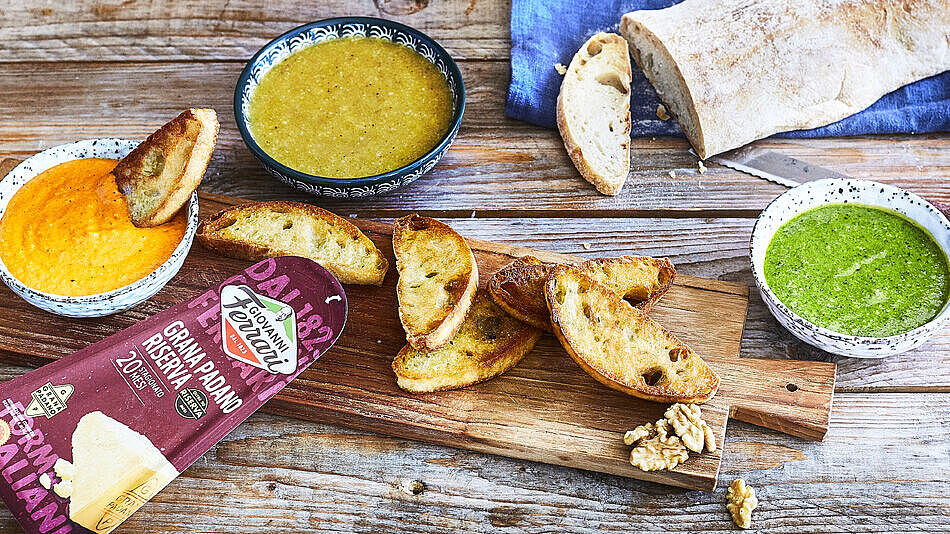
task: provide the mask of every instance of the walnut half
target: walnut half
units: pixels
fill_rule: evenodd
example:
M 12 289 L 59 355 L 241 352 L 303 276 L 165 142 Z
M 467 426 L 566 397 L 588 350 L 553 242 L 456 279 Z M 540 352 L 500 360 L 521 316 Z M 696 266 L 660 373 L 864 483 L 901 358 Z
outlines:
M 665 412 L 664 416 L 670 423 L 688 449 L 697 453 L 702 453 L 705 446 L 711 453 L 716 451 L 715 437 L 711 429 L 703 419 L 699 405 L 675 403 Z
M 626 433 L 624 437 L 625 444 L 635 445 L 630 454 L 630 463 L 644 471 L 671 470 L 679 464 L 688 460 L 688 450 L 679 437 L 674 434 L 667 420 L 661 419 L 655 423 L 648 423 Z
M 748 529 L 751 525 L 751 516 L 752 512 L 757 506 L 758 502 L 753 488 L 747 485 L 743 479 L 736 479 L 730 485 L 727 494 L 727 508 L 731 514 L 736 525 L 743 529 Z

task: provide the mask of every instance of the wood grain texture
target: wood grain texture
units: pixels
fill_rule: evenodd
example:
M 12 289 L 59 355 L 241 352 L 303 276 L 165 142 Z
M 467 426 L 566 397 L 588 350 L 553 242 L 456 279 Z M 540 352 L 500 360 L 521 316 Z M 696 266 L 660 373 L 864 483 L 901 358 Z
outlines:
M 26 0 L 0 4 L 0 95 L 0 155 L 26 156 L 55 144 L 96 136 L 143 137 L 187 106 L 212 104 L 222 115 L 222 140 L 203 189 L 256 199 L 307 199 L 265 176 L 237 137 L 230 110 L 230 94 L 244 59 L 272 36 L 305 21 L 338 14 L 376 14 L 418 27 L 439 40 L 460 62 L 468 90 L 468 107 L 460 136 L 442 163 L 430 174 L 404 190 L 366 201 L 324 204 L 341 213 L 388 219 L 415 210 L 443 218 L 467 236 L 590 257 L 637 252 L 671 256 L 681 273 L 751 284 L 747 255 L 751 218 L 784 188 L 713 165 L 701 176 L 682 139 L 633 140 L 631 177 L 620 198 L 599 197 L 574 171 L 555 133 L 504 118 L 504 100 L 508 82 L 508 0 L 378 0 L 258 3 L 245 0 L 216 0 L 155 3 L 142 0 L 84 0 L 72 3 Z M 879 361 L 837 358 L 807 346 L 782 329 L 752 292 L 740 352 L 745 357 L 837 361 L 838 380 L 830 430 L 822 443 L 802 441 L 735 421 L 729 425 L 718 492 L 708 493 L 681 490 L 603 474 L 499 457 L 266 414 L 255 414 L 116 532 L 420 532 L 701 532 L 735 530 L 724 508 L 724 485 L 738 475 L 750 480 L 761 498 L 754 525 L 761 532 L 950 532 L 950 455 L 950 331 L 946 330 L 919 350 Z M 879 179 L 940 200 L 950 201 L 950 137 L 939 135 L 759 141 L 786 154 L 859 177 Z M 94 340 L 107 334 L 103 329 L 71 326 L 38 339 L 53 347 L 58 335 Z M 21 532 L 7 511 L 0 507 L 0 532 Z M 409 480 L 422 480 L 427 488 L 418 496 L 399 489 Z M 142 319 L 186 295 L 133 312 Z M 26 371 L 0 364 L 0 381 Z M 0 325 L 11 311 L 0 308 Z
M 246 60 L 270 40 L 296 26 L 321 19 L 340 16 L 374 16 L 402 22 L 425 32 L 438 41 L 457 59 L 508 59 L 509 37 L 507 25 L 499 22 L 507 19 L 508 1 L 456 2 L 421 0 L 325 0 L 318 2 L 299 0 L 264 3 L 247 0 L 196 0 L 158 3 L 141 0 L 102 0 L 55 3 L 43 0 L 19 0 L 7 3 L 0 11 L 0 62 L 47 61 L 210 60 Z
M 729 423 L 719 487 L 715 492 L 688 491 L 603 474 L 493 456 L 260 413 L 242 424 L 127 521 L 116 533 L 246 532 L 411 532 L 546 533 L 555 532 L 736 532 L 725 508 L 726 484 L 739 476 L 755 487 L 760 503 L 753 516 L 755 532 L 773 533 L 898 532 L 946 533 L 948 529 L 950 472 L 937 467 L 950 465 L 950 394 L 842 394 L 836 398 L 830 430 L 823 443 L 803 441 L 738 422 Z M 0 532 L 20 532 L 6 509 L 0 507 Z M 410 481 L 422 481 L 425 490 L 416 495 L 403 489 Z M 14 374 L 6 368 L 0 380 Z
M 552 338 L 545 339 L 516 369 L 488 383 L 452 392 L 413 396 L 396 389 L 388 363 L 405 341 L 396 314 L 393 275 L 382 288 L 354 286 L 346 288 L 351 305 L 349 326 L 335 348 L 267 404 L 267 411 L 315 420 L 325 420 L 391 434 L 487 452 L 702 489 L 715 487 L 719 453 L 699 456 L 676 471 L 645 473 L 620 460 L 626 452 L 617 437 L 629 427 L 656 419 L 662 407 L 607 390 L 578 370 Z M 735 417 L 811 439 L 821 439 L 826 433 L 834 384 L 834 364 L 738 358 L 748 290 L 742 285 L 681 276 L 651 315 L 699 352 L 722 377 L 720 393 L 706 408 L 706 416 L 717 435 L 723 436 L 727 409 Z M 73 351 L 92 340 L 62 335 L 41 341 L 43 334 L 69 332 L 73 328 L 98 329 L 96 340 L 112 333 L 133 320 L 142 308 L 157 303 L 162 308 L 202 289 L 208 277 L 224 276 L 241 264 L 195 247 L 178 276 L 159 295 L 133 311 L 100 320 L 68 320 L 33 309 L 8 290 L 0 291 L 0 302 L 15 316 L 0 323 L 0 357 L 19 362 L 39 363 Z M 489 275 L 516 256 L 532 253 L 546 261 L 573 261 L 572 257 L 508 245 L 472 240 L 483 284 Z M 357 223 L 387 256 L 391 256 L 391 225 L 357 219 Z M 238 202 L 235 198 L 203 196 L 202 207 L 205 215 Z M 535 448 L 525 451 L 523 442 L 539 442 Z M 591 405 L 600 407 L 595 418 L 589 414 Z M 785 387 L 795 383 L 795 392 Z
M 530 126 L 503 116 L 510 67 L 503 61 L 479 61 L 460 64 L 468 95 L 461 132 L 443 160 L 427 175 L 408 186 L 382 196 L 350 201 L 320 201 L 324 207 L 342 213 L 357 213 L 363 216 L 398 217 L 410 209 L 437 216 L 565 217 L 614 216 L 754 216 L 786 188 L 712 163 L 702 175 L 684 139 L 668 138 L 632 140 L 632 171 L 622 192 L 613 198 L 601 195 L 577 174 L 556 131 Z M 308 198 L 281 184 L 265 173 L 239 138 L 231 109 L 232 90 L 242 66 L 238 63 L 202 63 L 29 63 L 4 65 L 0 91 L 0 156 L 25 157 L 56 144 L 100 136 L 142 139 L 186 107 L 209 106 L 218 110 L 221 127 L 217 148 L 201 189 L 259 200 Z M 950 202 L 950 143 L 943 134 L 919 136 L 888 136 L 798 140 L 762 140 L 760 145 L 860 178 L 870 178 L 897 185 L 939 201 Z M 43 87 L 43 106 L 36 106 L 36 87 Z

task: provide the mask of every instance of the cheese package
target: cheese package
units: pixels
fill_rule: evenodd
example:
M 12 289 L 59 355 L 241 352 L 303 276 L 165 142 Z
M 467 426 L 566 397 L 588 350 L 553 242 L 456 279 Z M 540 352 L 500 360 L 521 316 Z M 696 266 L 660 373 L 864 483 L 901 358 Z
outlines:
M 190 299 L 80 351 L 0 385 L 0 496 L 28 534 L 109 533 L 332 346 L 342 331 L 347 316 L 347 301 L 341 285 L 328 271 L 311 260 L 294 256 L 263 260 Z

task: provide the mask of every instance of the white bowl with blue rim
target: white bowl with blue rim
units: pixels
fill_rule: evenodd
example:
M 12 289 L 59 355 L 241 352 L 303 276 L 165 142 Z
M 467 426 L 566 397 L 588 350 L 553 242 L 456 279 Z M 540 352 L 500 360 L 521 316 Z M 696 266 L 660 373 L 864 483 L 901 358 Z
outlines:
M 758 218 L 753 228 L 750 246 L 752 270 L 755 281 L 763 300 L 774 317 L 795 336 L 813 346 L 834 354 L 862 358 L 878 358 L 908 351 L 920 346 L 943 328 L 950 314 L 950 302 L 946 303 L 934 318 L 925 324 L 911 330 L 889 337 L 869 337 L 846 335 L 814 324 L 795 313 L 782 303 L 770 288 L 764 276 L 764 264 L 767 248 L 777 230 L 792 218 L 809 209 L 833 203 L 852 203 L 891 209 L 912 220 L 929 232 L 946 255 L 950 256 L 950 221 L 935 207 L 919 196 L 896 187 L 868 180 L 848 179 L 828 179 L 807 182 L 789 190 L 771 202 Z
M 385 193 L 411 183 L 431 170 L 445 154 L 458 132 L 465 106 L 465 89 L 461 74 L 453 58 L 434 40 L 418 30 L 396 22 L 372 17 L 339 17 L 314 22 L 297 27 L 277 37 L 262 48 L 247 63 L 236 84 L 233 103 L 236 123 L 243 141 L 269 174 L 297 189 L 315 196 L 341 198 L 365 197 Z M 448 130 L 434 147 L 413 162 L 388 172 L 371 176 L 355 178 L 337 178 L 317 176 L 299 171 L 282 164 L 266 153 L 254 139 L 249 126 L 248 111 L 250 100 L 260 81 L 276 65 L 294 53 L 324 41 L 355 36 L 363 36 L 380 38 L 410 47 L 431 62 L 445 77 L 453 96 L 453 114 Z
M 13 276 L 0 257 L 0 278 L 14 292 L 32 305 L 49 312 L 69 317 L 100 317 L 124 311 L 148 299 L 160 290 L 180 269 L 190 249 L 198 224 L 198 203 L 197 194 L 193 193 L 187 205 L 187 226 L 183 237 L 169 258 L 151 273 L 140 279 L 123 287 L 103 293 L 85 296 L 63 296 L 36 290 L 29 287 Z M 131 152 L 140 142 L 113 138 L 100 138 L 80 141 L 56 146 L 34 155 L 22 162 L 0 181 L 0 220 L 10 200 L 22 186 L 42 172 L 64 162 L 86 158 L 121 159 Z

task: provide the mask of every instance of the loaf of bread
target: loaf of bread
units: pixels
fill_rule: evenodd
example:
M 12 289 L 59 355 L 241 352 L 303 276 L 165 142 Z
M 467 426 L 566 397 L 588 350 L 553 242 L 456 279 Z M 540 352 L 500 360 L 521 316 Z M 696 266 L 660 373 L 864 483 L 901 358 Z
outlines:
M 687 0 L 666 9 L 626 13 L 619 29 L 630 45 L 631 53 L 702 159 L 778 132 L 819 127 L 861 111 L 887 93 L 906 84 L 950 69 L 950 0 Z
M 614 195 L 620 191 L 629 173 L 630 163 L 630 97 L 631 65 L 626 43 L 618 34 L 598 33 L 585 42 L 573 58 L 564 76 L 557 102 L 557 125 L 569 155 L 581 175 L 603 194 Z

